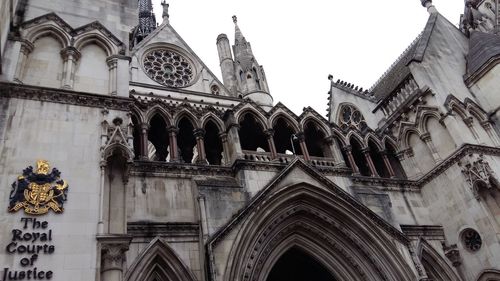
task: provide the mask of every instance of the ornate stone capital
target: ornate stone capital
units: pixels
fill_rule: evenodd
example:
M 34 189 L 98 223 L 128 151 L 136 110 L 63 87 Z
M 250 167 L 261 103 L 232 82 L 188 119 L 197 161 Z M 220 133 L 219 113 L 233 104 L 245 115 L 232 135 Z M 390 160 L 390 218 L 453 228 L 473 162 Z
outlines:
M 20 51 L 26 56 L 34 50 L 34 44 L 27 40 L 22 40 L 21 43 L 21 47 Z
M 193 129 L 194 136 L 197 138 L 204 138 L 206 131 L 203 129 L 199 128 L 194 130 Z
M 267 138 L 272 138 L 274 135 L 274 129 L 268 129 L 263 132 L 266 134 Z
M 227 140 L 228 134 L 226 133 L 221 133 L 220 132 L 219 137 L 223 143 L 226 142 L 227 142 Z
M 431 141 L 431 137 L 430 133 L 425 133 L 421 135 L 420 138 L 422 140 L 425 142 Z
M 327 136 L 329 137 L 325 137 L 323 141 L 326 143 L 324 144 L 331 145 L 333 144 L 335 140 L 333 136 Z
M 343 147 L 342 146 L 342 150 L 347 153 L 352 152 L 352 147 L 351 145 L 347 145 Z
M 370 152 L 370 148 L 366 147 L 368 148 L 364 148 L 360 151 L 364 154 L 366 154 Z
M 305 136 L 304 132 L 299 132 L 296 134 L 295 135 L 298 139 L 299 142 L 301 142 L 305 141 Z
M 62 57 L 64 61 L 66 61 L 70 58 L 72 58 L 76 61 L 80 60 L 81 54 L 75 47 L 69 46 L 60 51 L 61 57 Z
M 171 134 L 176 134 L 180 131 L 179 130 L 178 128 L 174 126 L 169 126 L 171 127 L 167 127 L 167 131 Z
M 413 157 L 414 155 L 414 153 L 412 148 L 407 148 L 404 152 L 404 154 L 408 157 Z
M 492 192 L 500 188 L 498 180 L 495 175 L 488 162 L 484 160 L 483 155 L 469 155 L 468 158 L 463 159 L 457 164 L 462 168 L 462 172 L 465 177 L 467 182 L 471 188 L 476 199 L 480 200 L 480 189 L 485 189 Z
M 101 251 L 101 272 L 112 270 L 123 271 L 123 264 L 126 260 L 125 252 L 128 251 L 129 247 L 132 237 L 127 235 L 104 235 L 96 237 L 99 242 Z
M 457 267 L 461 265 L 462 263 L 460 253 L 456 244 L 455 244 L 448 246 L 444 243 L 442 244 L 445 255 L 450 261 L 454 267 Z

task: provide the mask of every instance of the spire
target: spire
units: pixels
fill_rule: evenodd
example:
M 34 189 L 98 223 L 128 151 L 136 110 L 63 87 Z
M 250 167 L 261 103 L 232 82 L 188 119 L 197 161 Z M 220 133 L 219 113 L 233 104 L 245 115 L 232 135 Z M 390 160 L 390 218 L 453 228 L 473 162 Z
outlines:
M 134 39 L 133 45 L 135 45 L 141 41 L 154 30 L 155 30 L 157 25 L 155 15 L 153 12 L 152 4 L 151 0 L 138 0 L 139 12 L 139 23 L 135 30 L 133 35 Z
M 235 15 L 233 15 L 232 20 L 233 18 L 233 22 L 235 25 L 235 45 L 238 45 L 238 43 L 246 43 L 246 40 L 241 31 L 237 23 L 237 16 Z
M 251 44 L 244 37 L 237 23 L 237 17 L 233 16 L 232 18 L 235 25 L 235 42 L 233 46 L 234 62 L 233 70 L 238 84 L 237 89 L 238 93 L 241 93 L 243 97 L 247 97 L 253 100 L 266 109 L 270 109 L 272 106 L 272 96 L 270 95 L 268 86 L 263 67 L 259 65 L 252 51 Z

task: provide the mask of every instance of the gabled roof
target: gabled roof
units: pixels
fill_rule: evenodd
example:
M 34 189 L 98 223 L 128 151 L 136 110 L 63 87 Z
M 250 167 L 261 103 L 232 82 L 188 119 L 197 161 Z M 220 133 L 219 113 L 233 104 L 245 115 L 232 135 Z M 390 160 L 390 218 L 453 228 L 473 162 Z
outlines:
M 477 73 L 487 68 L 489 64 L 500 58 L 500 36 L 493 34 L 485 33 L 478 31 L 474 31 L 470 34 L 469 45 L 469 52 L 466 58 L 467 62 L 466 74 L 465 76 L 466 80 L 471 80 L 472 76 L 476 76 Z
M 423 58 L 435 26 L 439 13 L 432 13 L 429 18 L 423 31 L 412 43 L 398 59 L 382 76 L 372 87 L 370 91 L 378 100 L 382 99 L 394 91 L 410 74 L 409 64 L 414 61 L 421 62 Z
M 131 51 L 132 55 L 136 53 L 151 43 L 155 42 L 155 38 L 156 39 L 161 36 L 161 33 L 165 33 L 170 37 L 178 39 L 178 43 L 171 43 L 186 51 L 196 61 L 201 65 L 202 69 L 205 69 L 214 81 L 223 89 L 228 93 L 230 92 L 225 86 L 204 62 L 179 34 L 170 24 L 168 21 L 165 21 L 138 44 L 133 47 Z M 162 42 L 160 39 L 158 42 Z
M 409 242 L 408 238 L 400 231 L 380 217 L 364 205 L 359 202 L 352 196 L 334 183 L 318 172 L 311 166 L 298 157 L 296 157 L 288 166 L 273 178 L 269 184 L 255 195 L 248 204 L 237 213 L 233 217 L 230 221 L 218 230 L 209 240 L 210 247 L 217 245 L 233 228 L 241 223 L 254 211 L 267 200 L 274 188 L 283 180 L 296 168 L 300 169 L 326 187 L 339 197 L 347 202 L 351 206 L 361 212 L 374 223 L 390 235 L 404 244 Z

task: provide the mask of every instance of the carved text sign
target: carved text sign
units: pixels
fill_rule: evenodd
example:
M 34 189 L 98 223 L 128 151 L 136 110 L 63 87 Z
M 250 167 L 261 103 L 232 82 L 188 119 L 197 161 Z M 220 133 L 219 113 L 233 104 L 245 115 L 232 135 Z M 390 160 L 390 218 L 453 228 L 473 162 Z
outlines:
M 53 235 L 48 222 L 28 217 L 24 217 L 20 219 L 21 223 L 21 229 L 12 229 L 11 234 L 11 239 L 5 248 L 6 252 L 11 255 L 20 256 L 19 263 L 21 269 L 4 268 L 1 281 L 20 280 L 50 280 L 53 276 L 53 271 L 49 270 L 42 270 L 36 267 L 36 261 L 44 255 L 50 255 L 54 253 L 55 249 L 55 245 L 52 244 Z

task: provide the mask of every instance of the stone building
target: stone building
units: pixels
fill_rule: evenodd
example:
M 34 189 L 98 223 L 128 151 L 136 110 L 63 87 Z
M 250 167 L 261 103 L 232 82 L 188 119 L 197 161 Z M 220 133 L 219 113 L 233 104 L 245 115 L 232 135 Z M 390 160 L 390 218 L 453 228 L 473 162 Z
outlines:
M 500 140 L 499 136 L 500 76 L 500 8 L 498 0 L 467 0 L 459 29 L 438 12 L 429 0 L 422 0 L 430 15 L 424 30 L 372 89 L 367 90 L 332 77 L 327 118 L 308 107 L 298 116 L 281 103 L 274 103 L 264 71 L 234 16 L 235 40 L 232 44 L 223 33 L 215 40 L 221 66 L 222 82 L 202 61 L 169 23 L 168 4 L 163 4 L 163 23 L 157 26 L 150 0 L 8 0 L 0 2 L 0 220 L 0 280 L 145 281 L 177 281 L 384 280 L 500 280 Z

